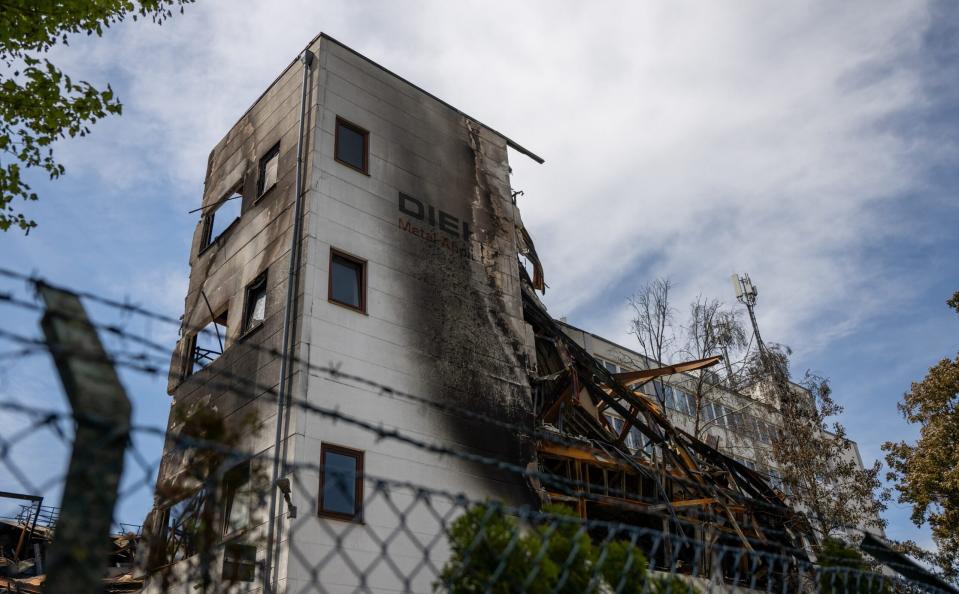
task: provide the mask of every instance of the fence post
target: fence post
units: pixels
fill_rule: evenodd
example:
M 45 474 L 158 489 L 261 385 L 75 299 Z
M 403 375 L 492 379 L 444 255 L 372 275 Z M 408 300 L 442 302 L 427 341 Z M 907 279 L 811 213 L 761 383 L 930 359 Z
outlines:
M 103 580 L 111 547 L 110 533 L 126 447 L 129 437 L 131 406 L 117 375 L 77 295 L 41 283 L 37 289 L 46 306 L 41 325 L 76 422 L 75 437 L 53 541 L 47 556 L 48 571 L 44 592 L 50 594 L 104 591 Z

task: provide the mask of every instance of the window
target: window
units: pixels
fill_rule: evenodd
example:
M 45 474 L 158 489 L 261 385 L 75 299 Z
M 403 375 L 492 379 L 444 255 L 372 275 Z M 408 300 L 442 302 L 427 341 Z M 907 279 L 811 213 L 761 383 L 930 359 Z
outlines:
M 726 422 L 728 417 L 725 416 L 728 412 L 726 408 L 722 405 L 714 402 L 713 406 L 715 412 L 716 424 L 721 427 L 726 428 Z
M 228 314 L 228 310 L 224 310 L 190 339 L 189 360 L 186 370 L 186 376 L 195 373 L 217 360 L 223 354 L 226 337 Z
M 251 462 L 244 462 L 232 468 L 225 473 L 223 479 L 223 519 L 222 534 L 226 536 L 249 527 L 254 502 L 251 487 Z
M 608 414 L 607 413 L 606 417 L 613 432 L 617 437 L 621 431 L 624 422 L 621 418 Z
M 655 386 L 655 382 L 648 382 L 643 384 L 640 388 L 641 392 L 650 398 L 658 401 L 657 395 L 657 390 Z
M 224 553 L 222 576 L 224 580 L 253 582 L 255 578 L 256 558 L 256 546 L 236 543 L 232 543 L 225 546 Z
M 257 191 L 257 198 L 262 196 L 276 185 L 278 177 L 279 144 L 275 144 L 261 159 L 259 165 Z
M 218 202 L 205 209 L 200 249 L 202 251 L 217 241 L 239 218 L 241 213 L 242 197 L 239 193 L 239 187 Z
M 716 416 L 712 403 L 704 402 L 703 405 L 703 414 L 704 418 L 707 423 L 715 420 Z
M 166 563 L 170 563 L 191 557 L 198 552 L 198 545 L 201 539 L 200 529 L 203 513 L 207 503 L 207 493 L 205 489 L 200 489 L 168 507 L 164 512 L 163 525 L 163 531 L 165 542 Z
M 760 421 L 756 417 L 752 415 L 746 414 L 747 433 L 754 439 L 760 439 L 761 433 L 760 425 Z
M 697 405 L 695 396 L 689 393 L 684 392 L 688 411 L 689 411 L 689 415 L 695 417 L 697 413 Z
M 664 395 L 664 401 L 666 405 L 666 408 L 670 408 L 676 411 L 676 401 L 673 395 L 673 388 L 670 386 L 663 385 L 662 390 Z
M 244 333 L 248 332 L 261 325 L 265 319 L 266 315 L 267 279 L 266 273 L 264 272 L 245 288 L 243 328 Z
M 739 412 L 735 412 L 731 415 L 732 421 L 732 425 L 733 431 L 740 433 L 745 433 L 747 429 L 746 428 L 746 419 L 743 418 L 743 413 Z
M 360 520 L 362 513 L 363 491 L 363 452 L 325 443 L 321 447 L 321 465 L 319 515 L 348 520 Z
M 624 368 L 616 364 L 596 356 L 592 357 L 610 373 L 615 374 L 624 372 Z
M 329 277 L 329 301 L 366 313 L 366 262 L 362 260 L 331 248 L 331 255 Z
M 334 154 L 335 160 L 368 175 L 368 164 L 369 132 L 347 121 L 337 117 L 336 124 Z

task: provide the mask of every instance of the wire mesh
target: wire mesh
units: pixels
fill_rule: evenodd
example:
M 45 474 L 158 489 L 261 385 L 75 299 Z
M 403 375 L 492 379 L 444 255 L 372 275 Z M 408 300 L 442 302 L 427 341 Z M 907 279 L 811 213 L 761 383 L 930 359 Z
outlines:
M 129 433 L 120 502 L 150 494 L 144 517 L 114 517 L 113 552 L 108 559 L 90 559 L 86 569 L 103 580 L 106 591 L 191 592 L 536 592 L 628 592 L 666 594 L 685 592 L 808 592 L 872 594 L 906 591 L 945 592 L 934 585 L 905 579 L 847 546 L 834 555 L 814 546 L 790 549 L 757 529 L 748 535 L 736 534 L 733 521 L 693 508 L 680 518 L 663 510 L 653 513 L 662 495 L 629 493 L 585 477 L 564 477 L 402 430 L 374 416 L 362 416 L 301 398 L 288 403 L 306 419 L 316 418 L 380 442 L 411 449 L 435 468 L 435 476 L 419 474 L 403 479 L 367 471 L 362 452 L 341 448 L 320 448 L 313 463 L 293 462 L 286 456 L 278 482 L 270 479 L 273 448 L 255 446 L 264 419 L 225 419 L 215 406 L 196 407 L 185 417 L 171 416 L 169 426 L 139 425 L 117 429 L 96 416 L 1 399 L 0 465 L 11 488 L 56 502 L 65 474 L 35 471 L 37 449 L 58 446 L 69 453 L 77 426 L 96 427 L 108 443 L 120 429 Z M 436 401 L 339 368 L 298 361 L 306 372 L 361 388 L 372 399 L 400 400 L 423 410 L 464 417 L 481 426 L 563 446 L 584 446 L 583 441 L 543 427 L 511 422 L 453 403 Z M 122 371 L 165 378 L 170 347 L 130 328 L 132 316 L 178 326 L 181 322 L 126 302 L 86 294 L 82 297 L 130 316 L 94 325 L 109 344 L 107 360 Z M 0 577 L 0 591 L 41 591 L 46 564 L 45 549 L 56 537 L 54 513 L 40 530 L 29 526 L 25 512 L 2 524 L 0 552 L 6 577 Z M 203 387 L 237 398 L 275 402 L 276 385 L 261 385 L 242 372 L 220 369 Z M 24 330 L 0 329 L 0 342 L 8 343 L 13 362 L 59 348 Z M 487 483 L 501 483 L 501 489 L 444 488 L 441 478 L 451 461 L 469 466 Z M 585 504 L 614 505 L 628 494 L 632 503 L 620 505 L 625 519 L 631 506 L 646 505 L 646 523 L 589 518 Z M 0 293 L 0 303 L 41 314 L 42 306 L 12 292 Z M 34 286 L 41 280 L 0 269 L 0 275 Z M 144 450 L 142 437 L 165 440 L 162 452 Z M 251 346 L 254 354 L 276 358 L 280 352 L 268 346 Z M 546 497 L 516 497 L 517 490 Z

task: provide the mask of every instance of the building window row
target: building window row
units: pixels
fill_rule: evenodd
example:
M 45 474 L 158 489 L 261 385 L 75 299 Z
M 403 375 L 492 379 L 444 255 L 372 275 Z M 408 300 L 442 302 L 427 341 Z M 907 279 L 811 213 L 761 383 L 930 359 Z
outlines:
M 191 375 L 210 365 L 223 354 L 231 338 L 228 333 L 229 308 L 224 307 L 213 315 L 212 319 L 201 328 L 191 333 L 188 339 L 183 368 L 184 377 Z M 267 296 L 267 272 L 264 271 L 245 287 L 242 318 L 241 337 L 251 334 L 263 324 L 266 318 Z M 201 299 L 209 306 L 205 295 L 201 295 Z
M 157 519 L 158 534 L 165 546 L 149 562 L 153 566 L 160 566 L 190 558 L 199 552 L 199 544 L 210 535 L 206 534 L 209 518 L 218 518 L 218 528 L 213 533 L 225 543 L 221 576 L 224 580 L 251 582 L 255 580 L 257 545 L 242 543 L 243 534 L 253 528 L 257 521 L 255 512 L 263 497 L 254 492 L 254 460 L 246 460 L 224 472 L 218 489 L 201 488 L 162 508 Z M 321 469 L 318 512 L 320 516 L 352 522 L 361 522 L 363 507 L 363 470 L 364 452 L 337 445 L 323 443 L 321 447 Z
M 594 359 L 604 367 L 609 373 L 614 374 L 622 373 L 628 370 L 616 364 L 602 358 L 594 356 Z
M 716 426 L 742 434 L 750 436 L 764 443 L 771 443 L 777 432 L 775 427 L 753 415 L 732 408 L 721 403 L 708 400 L 703 400 L 701 411 L 701 419 L 706 423 L 713 422 Z M 659 381 L 644 384 L 643 392 L 658 402 L 664 403 L 666 408 L 694 418 L 697 413 L 697 403 L 694 395 L 679 388 Z
M 367 261 L 332 247 L 330 251 L 328 297 L 329 302 L 363 313 L 367 313 Z M 190 335 L 186 351 L 187 359 L 184 366 L 184 376 L 188 376 L 208 366 L 220 357 L 228 345 L 228 329 L 229 311 L 227 307 L 215 313 L 205 326 Z M 266 321 L 268 285 L 265 271 L 245 287 L 240 330 L 240 338 L 250 335 Z
M 242 181 L 215 203 L 202 210 L 202 227 L 199 254 L 214 244 L 239 220 L 242 213 Z M 355 124 L 337 116 L 335 125 L 334 160 L 362 173 L 369 175 L 369 132 Z M 257 202 L 278 184 L 279 168 L 280 144 L 276 143 L 258 160 L 256 191 Z
M 232 228 L 242 215 L 242 193 L 243 183 L 240 182 L 218 201 L 202 210 L 202 226 L 199 251 L 201 253 L 216 243 Z M 277 185 L 280 144 L 278 142 L 264 154 L 258 164 L 256 199 L 257 201 Z
M 645 436 L 636 426 L 631 426 L 624 440 L 624 444 L 631 452 L 635 453 L 642 450 L 647 456 L 652 456 L 655 447 L 652 441 Z M 624 420 L 618 416 L 609 413 L 605 413 L 606 419 L 614 433 L 618 436 L 622 429 L 624 424 Z

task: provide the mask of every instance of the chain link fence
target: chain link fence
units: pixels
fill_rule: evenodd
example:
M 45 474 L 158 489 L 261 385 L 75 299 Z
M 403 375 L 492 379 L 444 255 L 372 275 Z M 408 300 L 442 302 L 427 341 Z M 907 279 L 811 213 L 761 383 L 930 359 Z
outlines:
M 43 317 L 43 336 L 24 328 L 0 330 L 0 364 L 18 365 L 30 357 L 53 357 L 72 406 L 67 408 L 27 402 L 0 392 L 0 487 L 0 552 L 0 592 L 309 592 L 600 593 L 813 592 L 832 593 L 955 592 L 952 587 L 899 558 L 864 554 L 851 542 L 790 547 L 764 530 L 741 527 L 733 508 L 728 519 L 691 508 L 680 517 L 664 509 L 654 524 L 633 521 L 620 487 L 585 476 L 574 480 L 461 449 L 314 403 L 291 400 L 293 407 L 381 441 L 413 448 L 440 465 L 451 458 L 508 477 L 528 491 L 550 492 L 549 502 L 477 495 L 469 490 L 445 490 L 419 476 L 403 481 L 365 471 L 362 453 L 335 447 L 325 449 L 316 464 L 285 463 L 280 473 L 271 473 L 274 452 L 247 446 L 260 420 L 251 417 L 227 422 L 213 409 L 196 408 L 167 426 L 136 424 L 112 400 L 123 394 L 116 372 L 164 378 L 169 361 L 169 347 L 132 327 L 132 319 L 179 325 L 177 321 L 128 303 L 80 293 L 80 299 L 115 315 L 110 324 L 91 321 L 84 310 L 62 305 L 78 297 L 31 277 L 0 269 L 0 277 L 21 285 L 0 295 L 0 304 Z M 338 369 L 311 365 L 309 371 L 362 386 L 379 398 L 398 399 L 559 445 L 579 443 L 567 436 L 537 427 L 511 425 L 464 407 L 436 402 Z M 588 518 L 582 501 L 621 506 L 623 522 Z M 213 389 L 236 390 L 244 374 L 222 373 Z M 118 513 L 137 499 L 141 518 Z M 648 494 L 647 513 L 662 503 L 659 493 Z M 276 395 L 269 386 L 246 386 L 267 397 Z M 39 288 L 42 303 L 31 294 Z

